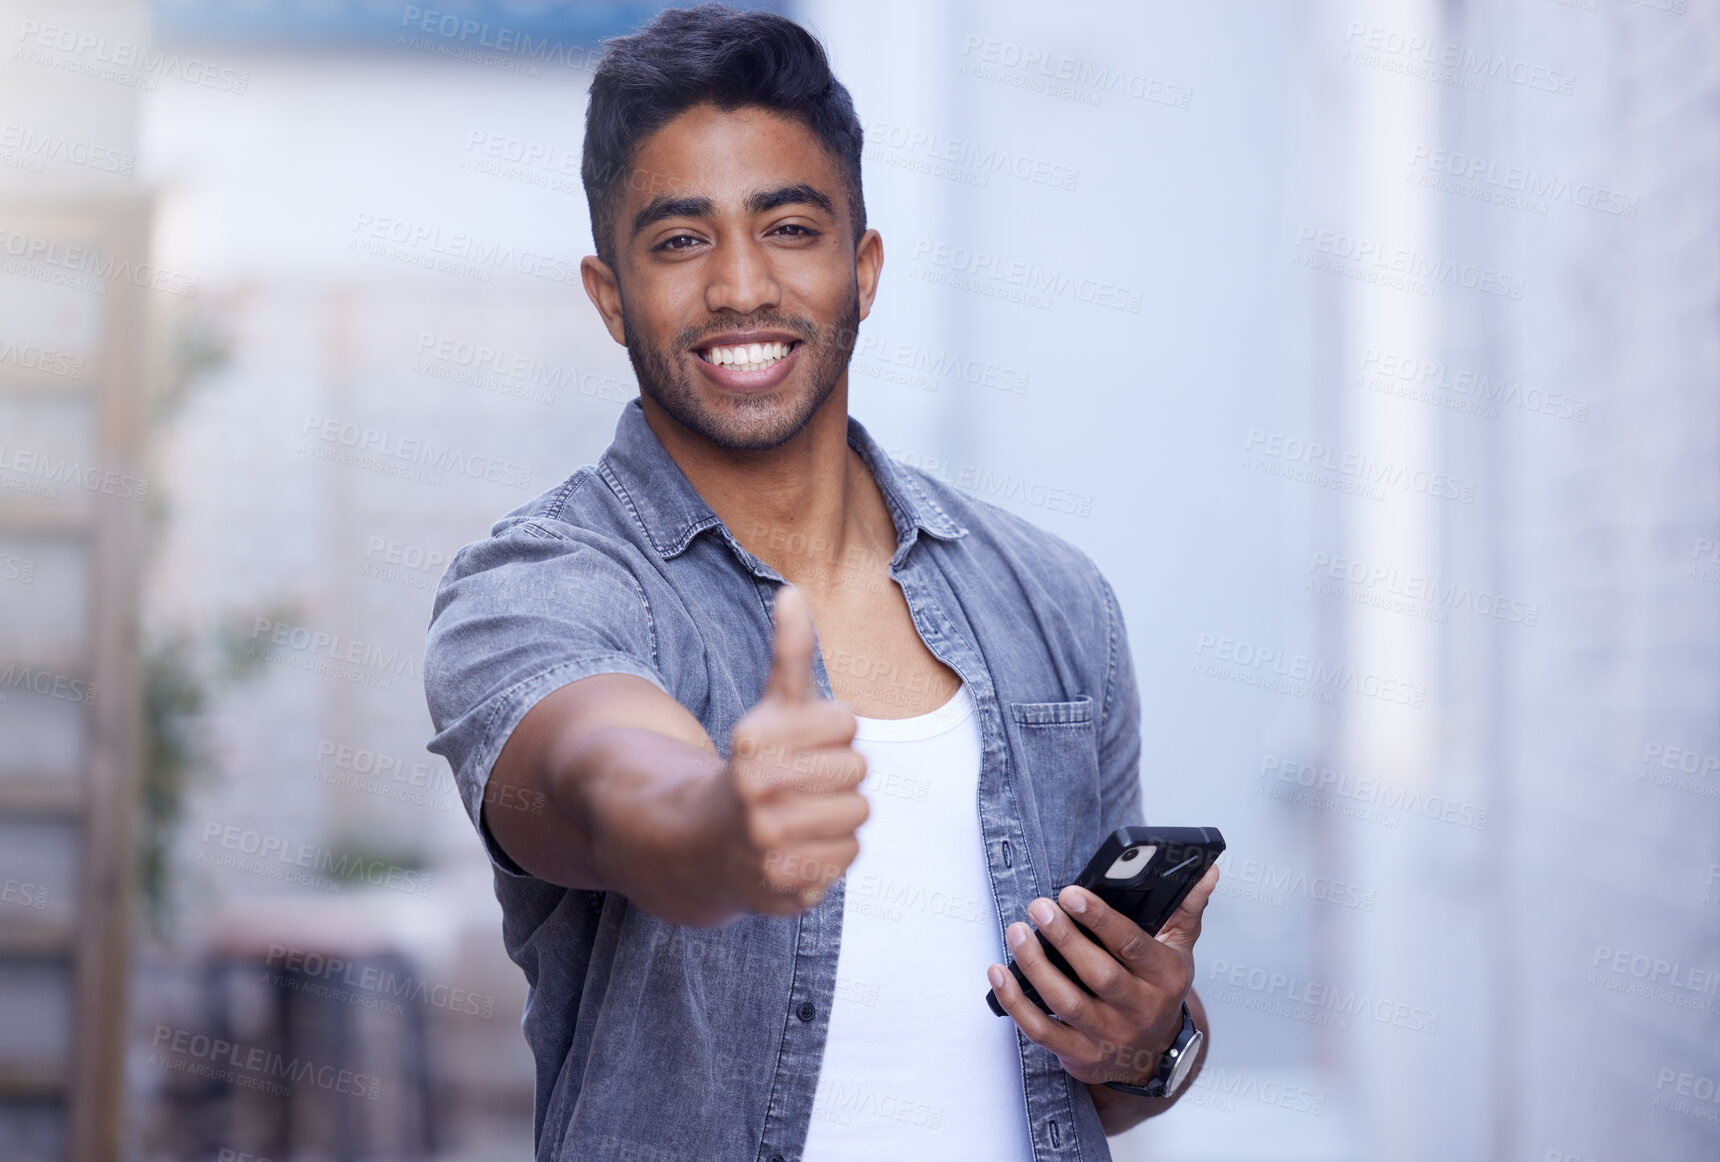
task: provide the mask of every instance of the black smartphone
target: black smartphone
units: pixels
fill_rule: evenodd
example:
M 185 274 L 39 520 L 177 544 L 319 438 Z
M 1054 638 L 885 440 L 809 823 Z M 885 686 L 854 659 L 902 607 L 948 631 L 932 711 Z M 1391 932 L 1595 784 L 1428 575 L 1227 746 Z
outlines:
M 1226 847 L 1217 828 L 1189 827 L 1123 827 L 1114 832 L 1098 849 L 1074 884 L 1087 889 L 1149 933 L 1155 936 Z M 1042 933 L 1036 933 L 1048 960 L 1086 992 L 1093 995 L 1057 949 Z M 1027 998 L 1049 1014 L 1050 1008 L 1012 958 L 1009 967 Z M 987 1003 L 998 1016 L 1007 1015 L 994 990 L 987 992 Z M 1078 921 L 1075 927 L 1092 936 Z

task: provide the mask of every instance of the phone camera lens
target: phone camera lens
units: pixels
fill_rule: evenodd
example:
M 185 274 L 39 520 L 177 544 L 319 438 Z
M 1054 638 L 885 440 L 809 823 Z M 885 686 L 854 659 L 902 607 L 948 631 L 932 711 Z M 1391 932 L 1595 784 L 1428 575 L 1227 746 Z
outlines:
M 1139 849 L 1132 847 L 1125 850 L 1120 857 L 1123 861 L 1131 861 L 1137 858 L 1139 854 Z

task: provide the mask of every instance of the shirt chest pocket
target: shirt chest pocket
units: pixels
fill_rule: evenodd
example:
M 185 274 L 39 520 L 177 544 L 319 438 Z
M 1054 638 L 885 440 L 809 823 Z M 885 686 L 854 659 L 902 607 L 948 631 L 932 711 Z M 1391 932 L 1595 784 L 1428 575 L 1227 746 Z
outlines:
M 1008 702 L 1008 710 L 1017 743 L 1018 783 L 1031 805 L 1030 817 L 1036 820 L 1052 891 L 1074 880 L 1100 842 L 1100 783 L 1094 701 L 1084 696 L 1071 702 Z

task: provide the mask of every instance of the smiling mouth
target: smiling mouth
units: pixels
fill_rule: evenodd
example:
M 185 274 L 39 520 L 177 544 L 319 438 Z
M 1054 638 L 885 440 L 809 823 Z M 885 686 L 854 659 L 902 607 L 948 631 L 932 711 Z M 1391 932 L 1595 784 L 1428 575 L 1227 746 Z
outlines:
M 749 372 L 766 370 L 784 358 L 802 343 L 799 339 L 788 343 L 777 341 L 709 347 L 695 350 L 695 354 L 705 362 L 731 370 Z

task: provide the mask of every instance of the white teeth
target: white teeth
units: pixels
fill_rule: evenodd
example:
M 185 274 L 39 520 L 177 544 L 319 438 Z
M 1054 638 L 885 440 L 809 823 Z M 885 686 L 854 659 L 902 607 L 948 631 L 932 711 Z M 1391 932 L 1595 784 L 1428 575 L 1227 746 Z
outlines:
M 727 347 L 714 347 L 707 350 L 706 357 L 709 362 L 730 367 L 737 370 L 750 371 L 763 370 L 788 355 L 790 344 L 776 341 Z

